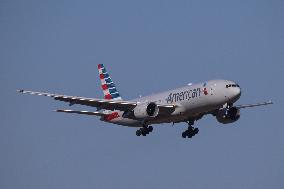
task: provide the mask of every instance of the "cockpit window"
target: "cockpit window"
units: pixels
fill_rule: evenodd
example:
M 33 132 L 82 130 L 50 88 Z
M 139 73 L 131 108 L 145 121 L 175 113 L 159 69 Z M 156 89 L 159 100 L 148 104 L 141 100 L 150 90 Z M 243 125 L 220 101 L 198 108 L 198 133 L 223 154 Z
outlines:
M 237 84 L 230 84 L 226 85 L 226 88 L 235 87 L 241 87 Z

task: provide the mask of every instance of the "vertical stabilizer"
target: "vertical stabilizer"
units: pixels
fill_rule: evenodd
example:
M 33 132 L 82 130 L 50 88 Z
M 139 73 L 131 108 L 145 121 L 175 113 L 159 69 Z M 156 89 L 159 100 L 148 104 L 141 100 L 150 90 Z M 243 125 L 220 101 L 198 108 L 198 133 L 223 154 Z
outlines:
M 103 64 L 98 64 L 99 76 L 100 76 L 101 84 L 102 89 L 104 94 L 104 98 L 110 100 L 122 100 L 122 99 L 119 93 L 116 88 L 116 87 L 111 78 L 107 72 Z

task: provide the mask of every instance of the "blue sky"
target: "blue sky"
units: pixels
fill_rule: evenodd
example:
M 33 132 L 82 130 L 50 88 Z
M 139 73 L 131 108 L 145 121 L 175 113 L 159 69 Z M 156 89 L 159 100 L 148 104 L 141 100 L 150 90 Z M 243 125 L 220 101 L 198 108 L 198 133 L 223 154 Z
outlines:
M 283 94 L 284 30 L 284 2 L 280 0 L 218 1 L 76 1 L 27 1 L 1 0 L 0 5 L 0 84 L 1 88 L 0 109 L 0 188 L 6 189 L 15 188 L 69 188 L 190 188 L 284 188 L 284 150 L 283 103 L 282 98 Z M 135 129 L 116 126 L 100 122 L 96 117 L 60 114 L 51 111 L 58 108 L 67 108 L 66 104 L 47 98 L 16 94 L 16 90 L 20 88 L 90 97 L 103 97 L 99 84 L 97 65 L 103 62 L 124 99 L 130 99 L 160 91 L 182 86 L 189 83 L 218 78 L 230 79 L 238 82 L 242 88 L 242 96 L 238 104 L 260 102 L 271 99 L 276 103 L 272 106 L 243 110 L 239 121 L 230 125 L 221 125 L 210 115 L 196 123 L 201 132 L 191 140 L 181 139 L 181 132 L 186 129 L 186 124 L 177 124 L 173 127 L 167 123 L 155 128 L 154 132 L 146 137 L 135 137 Z M 86 107 L 74 106 L 74 109 L 91 109 Z

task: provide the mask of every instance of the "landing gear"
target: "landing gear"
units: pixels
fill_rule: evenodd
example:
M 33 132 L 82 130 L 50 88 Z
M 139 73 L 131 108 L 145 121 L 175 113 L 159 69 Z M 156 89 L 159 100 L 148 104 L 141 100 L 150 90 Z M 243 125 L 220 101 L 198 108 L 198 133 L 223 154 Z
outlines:
M 145 126 L 141 128 L 136 131 L 136 135 L 138 136 L 142 136 L 140 135 L 145 136 L 153 131 L 153 127 L 151 126 Z
M 195 123 L 193 121 L 189 121 L 188 124 L 189 125 L 187 130 L 182 133 L 182 137 L 185 138 L 191 138 L 197 134 L 198 134 L 199 130 L 198 128 L 194 128 L 192 125 Z
M 182 134 L 183 139 L 184 138 L 189 137 L 187 138 L 191 138 L 197 134 L 198 134 L 199 130 L 200 129 L 192 127 L 192 129 L 184 131 Z
M 141 136 L 142 132 L 140 128 L 139 130 L 136 131 L 136 136 Z

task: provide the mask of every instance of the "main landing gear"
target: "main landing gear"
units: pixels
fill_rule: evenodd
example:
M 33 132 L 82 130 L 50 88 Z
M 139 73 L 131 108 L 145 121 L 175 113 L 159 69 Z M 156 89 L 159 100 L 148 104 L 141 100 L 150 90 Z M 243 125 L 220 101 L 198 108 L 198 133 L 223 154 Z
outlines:
M 193 121 L 189 121 L 188 124 L 188 129 L 182 133 L 182 137 L 185 138 L 191 138 L 197 134 L 198 134 L 199 130 L 198 128 L 195 128 L 191 125 L 194 125 L 194 122 Z
M 145 136 L 153 131 L 153 127 L 151 126 L 143 126 L 143 127 L 137 130 L 136 133 L 137 136 L 142 136 L 140 135 Z

